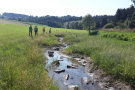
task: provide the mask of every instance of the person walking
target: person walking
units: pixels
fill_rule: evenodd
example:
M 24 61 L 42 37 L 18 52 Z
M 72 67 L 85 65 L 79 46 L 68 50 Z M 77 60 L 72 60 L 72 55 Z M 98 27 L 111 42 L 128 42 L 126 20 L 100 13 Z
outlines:
M 49 30 L 49 33 L 51 33 L 51 27 Z
M 43 34 L 45 31 L 45 26 L 43 29 Z
M 29 36 L 33 37 L 32 36 L 32 25 L 30 25 L 29 30 Z M 30 36 L 30 34 L 31 34 L 31 35 Z
M 36 25 L 34 29 L 35 31 L 35 36 L 38 35 L 38 29 Z

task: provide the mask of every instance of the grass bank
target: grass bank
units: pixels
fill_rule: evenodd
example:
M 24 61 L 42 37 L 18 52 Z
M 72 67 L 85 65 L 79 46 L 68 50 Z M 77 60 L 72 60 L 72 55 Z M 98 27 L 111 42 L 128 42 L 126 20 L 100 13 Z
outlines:
M 45 67 L 44 65 L 46 60 L 41 49 L 41 47 L 45 42 L 46 44 L 46 39 L 49 37 L 48 45 L 50 45 L 49 41 L 50 43 L 51 41 L 51 45 L 58 43 L 53 39 L 55 38 L 49 35 L 41 34 L 42 32 L 42 27 L 39 26 L 39 35 L 38 37 L 34 37 L 32 38 L 28 36 L 28 26 L 16 25 L 12 25 L 0 24 L 0 66 L 0 89 L 3 90 L 55 90 L 59 89 L 55 86 L 53 84 L 51 80 L 52 79 L 49 79 L 47 71 L 46 72 Z
M 100 31 L 100 35 L 103 37 L 108 38 L 112 38 L 125 41 L 135 41 L 135 32 L 133 31 Z
M 134 57 L 135 59 L 135 52 L 134 54 L 135 48 L 135 42 L 133 41 L 126 41 L 109 38 L 103 38 L 101 34 L 94 36 L 88 36 L 88 35 L 85 30 L 84 32 L 80 33 L 76 33 L 78 37 L 72 34 L 67 35 L 63 40 L 72 43 L 77 43 L 70 46 L 66 50 L 66 52 L 71 53 L 69 54 L 74 53 L 72 54 L 77 53 L 83 55 L 87 55 L 91 57 L 97 66 L 106 72 L 106 73 L 111 75 L 120 80 L 125 81 L 123 82 L 127 82 L 133 87 L 135 87 L 135 62 Z M 130 33 L 129 31 L 127 34 Z M 125 34 L 127 33 L 125 32 L 124 32 Z

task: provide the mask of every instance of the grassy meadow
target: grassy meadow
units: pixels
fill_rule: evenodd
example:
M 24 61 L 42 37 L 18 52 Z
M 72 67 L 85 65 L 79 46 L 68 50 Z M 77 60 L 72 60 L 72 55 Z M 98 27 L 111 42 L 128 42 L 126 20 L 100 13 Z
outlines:
M 129 36 L 132 35 L 133 37 L 133 33 L 132 32 L 118 32 L 100 31 L 99 30 L 98 35 L 93 34 L 95 35 L 88 36 L 88 32 L 84 31 L 84 33 L 79 33 L 78 31 L 77 35 L 71 34 L 71 33 L 64 38 L 64 42 L 65 41 L 72 43 L 77 43 L 72 45 L 67 48 L 65 52 L 72 53 L 72 54 L 77 53 L 83 55 L 87 55 L 91 57 L 97 66 L 106 72 L 106 74 L 109 74 L 118 79 L 122 81 L 127 82 L 133 87 L 135 87 L 135 62 L 134 57 L 135 59 L 135 52 L 134 54 L 135 48 L 135 42 L 131 40 L 130 41 L 126 41 L 121 39 L 112 38 L 108 37 L 103 37 L 103 33 L 105 33 L 108 35 L 112 33 L 116 33 L 121 35 L 121 33 L 125 34 L 124 35 L 128 34 Z M 96 30 L 95 32 L 97 32 Z
M 0 90 L 55 90 L 59 89 L 55 86 L 53 84 L 51 79 L 49 79 L 47 71 L 46 72 L 45 67 L 44 65 L 46 60 L 41 49 L 41 47 L 46 40 L 45 36 L 46 37 L 49 37 L 53 44 L 57 44 L 59 42 L 56 42 L 53 36 L 49 35 L 42 34 L 42 27 L 44 26 L 39 26 L 39 36 L 37 37 L 34 36 L 34 31 L 33 34 L 33 38 L 29 37 L 28 28 L 30 26 L 20 25 L 1 24 L 0 25 L 0 67 Z M 46 28 L 47 30 L 50 28 Z M 50 45 L 49 41 L 48 44 L 49 45 Z
M 108 74 L 115 76 L 116 78 L 125 82 L 128 82 L 131 86 L 135 87 L 135 59 L 134 61 L 135 55 L 135 44 L 134 40 L 129 40 L 127 41 L 115 38 L 112 38 L 108 37 L 111 33 L 116 33 L 121 35 L 121 32 L 126 38 L 126 35 L 134 37 L 134 33 L 133 35 L 132 32 L 126 32 L 110 31 L 112 32 L 106 31 L 100 31 L 96 34 L 88 36 L 88 31 L 84 30 L 77 30 L 58 28 L 52 28 L 52 32 L 53 33 L 49 34 L 48 33 L 50 27 L 46 27 L 47 33 L 42 33 L 42 30 L 43 26 L 38 26 L 39 30 L 39 34 L 36 38 L 33 31 L 33 38 L 29 37 L 28 28 L 30 26 L 18 25 L 12 25 L 0 24 L 0 78 L 0 89 L 7 89 L 9 90 L 14 89 L 25 90 L 23 89 L 35 90 L 39 89 L 40 90 L 53 90 L 58 89 L 57 87 L 53 85 L 51 81 L 48 77 L 47 71 L 45 69 L 44 64 L 46 59 L 45 58 L 41 49 L 41 47 L 60 45 L 60 44 L 57 40 L 58 38 L 54 35 L 64 36 L 64 37 L 63 41 L 71 44 L 68 48 L 64 50 L 66 52 L 72 54 L 78 54 L 90 56 L 98 67 L 105 71 Z M 107 35 L 108 36 L 106 38 L 105 35 Z

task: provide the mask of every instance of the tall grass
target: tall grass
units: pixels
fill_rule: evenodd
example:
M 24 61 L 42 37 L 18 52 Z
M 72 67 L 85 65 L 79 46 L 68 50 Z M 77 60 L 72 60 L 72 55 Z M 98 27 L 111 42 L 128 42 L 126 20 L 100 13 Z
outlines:
M 114 38 L 119 40 L 128 41 L 135 41 L 135 33 L 130 31 L 131 32 L 127 31 L 100 31 L 100 35 L 102 35 L 102 37 L 109 38 Z
M 134 54 L 135 48 L 135 43 L 130 41 L 131 42 L 116 40 L 117 39 L 104 38 L 101 36 L 89 36 L 88 38 L 87 34 L 83 35 L 84 36 L 77 37 L 77 39 L 79 41 L 68 40 L 71 39 L 70 37 L 76 38 L 75 36 L 70 34 L 64 38 L 66 38 L 65 41 L 68 38 L 67 42 L 71 41 L 75 43 L 77 43 L 70 46 L 65 50 L 71 53 L 76 53 L 84 55 L 87 55 L 91 57 L 94 61 L 96 65 L 107 73 L 114 76 L 118 79 L 120 79 L 126 82 L 127 82 L 134 87 L 135 87 L 135 62 L 134 57 L 135 59 L 135 52 Z M 80 41 L 79 43 L 77 42 Z
M 44 56 L 40 46 L 44 44 L 45 43 L 41 42 L 45 40 L 43 39 L 49 37 L 46 35 L 40 35 L 37 37 L 33 37 L 33 40 L 32 38 L 28 36 L 28 26 L 14 25 L 0 25 L 0 35 L 2 35 L 0 38 L 0 79 L 0 89 L 3 90 L 57 90 L 57 87 L 53 85 L 51 79 L 49 79 L 47 71 L 46 72 L 45 67 L 44 65 L 46 60 Z M 39 35 L 41 32 L 42 31 L 39 31 Z M 39 28 L 41 28 L 40 26 Z M 13 36 L 10 36 L 11 35 Z

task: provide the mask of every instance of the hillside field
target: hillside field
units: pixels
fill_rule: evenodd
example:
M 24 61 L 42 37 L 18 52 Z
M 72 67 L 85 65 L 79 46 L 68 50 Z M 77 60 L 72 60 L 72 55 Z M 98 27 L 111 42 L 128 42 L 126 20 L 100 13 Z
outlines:
M 0 24 L 0 77 L 0 89 L 10 89 L 8 90 L 14 89 L 25 90 L 23 89 L 36 90 L 38 89 L 43 90 L 53 90 L 58 89 L 51 81 L 48 77 L 47 71 L 45 69 L 44 65 L 46 60 L 41 49 L 41 47 L 45 47 L 53 45 L 59 45 L 58 38 L 54 36 L 56 35 L 65 36 L 63 40 L 63 41 L 71 44 L 68 48 L 64 50 L 64 52 L 72 54 L 78 54 L 90 56 L 97 66 L 107 73 L 125 82 L 127 82 L 133 87 L 135 87 L 135 59 L 134 61 L 135 55 L 135 44 L 134 40 L 126 40 L 128 41 L 108 37 L 111 33 L 107 31 L 99 31 L 96 35 L 92 35 L 88 36 L 88 31 L 84 30 L 75 30 L 59 28 L 52 28 L 52 32 L 50 35 L 48 32 L 50 27 L 46 27 L 46 32 L 48 33 L 42 33 L 42 28 L 45 26 L 38 26 L 39 30 L 38 36 L 36 38 L 33 31 L 33 38 L 29 37 L 28 29 L 29 25 L 18 25 Z M 124 36 L 127 33 L 130 37 L 130 33 L 133 37 L 132 32 L 124 32 Z M 117 32 L 118 35 L 121 32 Z M 107 37 L 104 36 L 107 35 Z

